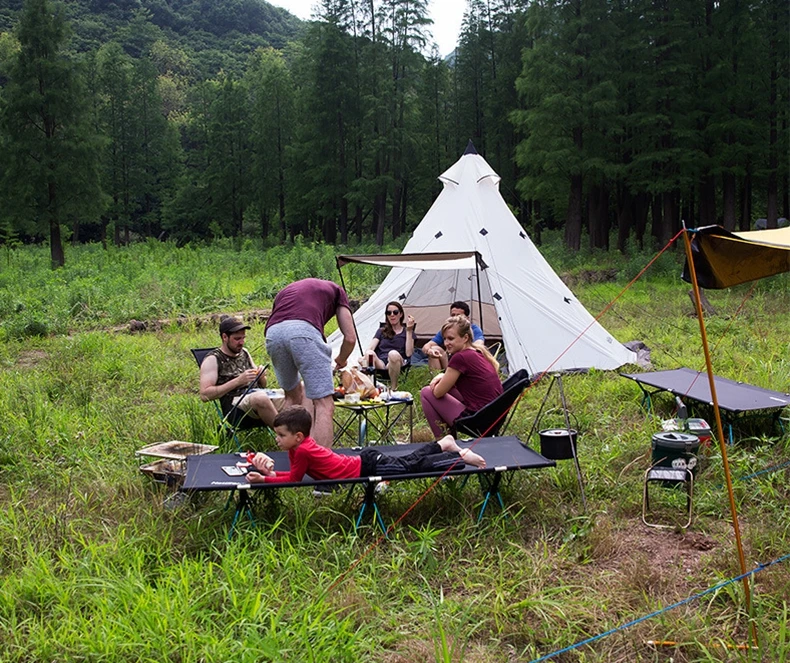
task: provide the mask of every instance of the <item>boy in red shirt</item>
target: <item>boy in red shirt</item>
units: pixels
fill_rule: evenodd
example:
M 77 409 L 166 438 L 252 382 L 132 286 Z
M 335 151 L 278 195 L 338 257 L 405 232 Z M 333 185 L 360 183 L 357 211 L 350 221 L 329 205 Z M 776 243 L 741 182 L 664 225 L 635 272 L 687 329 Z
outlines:
M 465 463 L 480 468 L 485 468 L 485 459 L 471 450 L 459 447 L 452 436 L 447 436 L 436 442 L 428 443 L 410 454 L 401 457 L 389 456 L 371 448 L 363 449 L 360 455 L 349 456 L 337 454 L 326 448 L 318 445 L 309 435 L 313 417 L 303 406 L 292 406 L 281 411 L 276 417 L 273 425 L 277 444 L 280 449 L 289 452 L 290 471 L 274 471 L 272 458 L 260 452 L 253 457 L 252 463 L 258 471 L 248 471 L 247 480 L 252 483 L 277 483 L 300 482 L 307 473 L 315 480 L 336 480 L 372 476 L 383 476 L 434 471 L 447 468 L 461 460 Z

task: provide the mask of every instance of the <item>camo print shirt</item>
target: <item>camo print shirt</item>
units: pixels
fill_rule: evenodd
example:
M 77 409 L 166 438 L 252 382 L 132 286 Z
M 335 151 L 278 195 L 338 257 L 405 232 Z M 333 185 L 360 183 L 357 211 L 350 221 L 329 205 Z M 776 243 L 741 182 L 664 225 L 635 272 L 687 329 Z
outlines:
M 233 357 L 226 355 L 220 348 L 216 348 L 208 354 L 217 358 L 218 371 L 217 386 L 224 384 L 237 377 L 242 373 L 247 370 L 254 367 L 251 357 L 246 349 L 243 349 L 237 356 Z M 227 413 L 230 409 L 234 398 L 241 395 L 247 389 L 245 385 L 232 390 L 220 398 L 220 403 L 223 413 Z

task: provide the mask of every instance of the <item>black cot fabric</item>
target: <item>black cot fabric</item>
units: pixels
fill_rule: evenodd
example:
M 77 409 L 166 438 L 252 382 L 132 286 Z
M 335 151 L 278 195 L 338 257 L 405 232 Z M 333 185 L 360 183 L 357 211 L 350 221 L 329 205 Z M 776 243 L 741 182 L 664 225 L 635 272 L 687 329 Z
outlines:
M 738 413 L 762 410 L 775 410 L 790 405 L 790 394 L 770 390 L 720 377 L 714 375 L 714 382 L 720 409 L 733 413 Z M 694 371 L 688 368 L 680 368 L 672 370 L 621 375 L 643 385 L 670 392 L 675 395 L 697 401 L 709 405 L 713 403 L 707 373 Z
M 302 482 L 249 484 L 244 476 L 229 476 L 222 467 L 233 467 L 239 462 L 246 462 L 246 453 L 238 454 L 216 454 L 188 456 L 186 476 L 181 491 L 200 491 L 272 488 L 291 487 L 309 485 L 326 485 L 370 482 L 370 477 L 336 480 L 314 481 L 306 476 Z M 449 472 L 454 475 L 490 473 L 512 470 L 545 468 L 555 466 L 555 462 L 544 457 L 525 445 L 517 437 L 499 437 L 495 438 L 482 438 L 473 443 L 459 442 L 459 446 L 471 448 L 486 459 L 487 468 L 481 469 L 460 462 Z M 377 449 L 383 453 L 394 456 L 404 456 L 421 447 L 423 443 L 382 446 L 369 446 L 364 449 Z M 287 471 L 289 467 L 287 452 L 266 452 L 274 460 L 276 471 Z M 405 474 L 387 477 L 388 480 L 412 479 L 441 476 L 446 470 L 437 470 L 432 472 Z M 362 448 L 337 448 L 338 454 L 360 455 Z

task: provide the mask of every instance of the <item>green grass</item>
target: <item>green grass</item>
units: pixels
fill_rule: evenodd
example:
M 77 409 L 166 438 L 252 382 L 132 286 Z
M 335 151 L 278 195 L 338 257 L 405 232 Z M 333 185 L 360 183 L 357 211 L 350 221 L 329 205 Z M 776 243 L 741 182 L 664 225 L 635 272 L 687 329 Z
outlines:
M 739 574 L 719 451 L 703 462 L 695 496 L 695 521 L 689 533 L 648 530 L 640 524 L 642 474 L 650 461 L 650 441 L 659 424 L 640 408 L 637 386 L 611 372 L 566 376 L 564 390 L 580 429 L 579 447 L 589 509 L 584 514 L 571 462 L 552 470 L 518 473 L 503 484 L 506 515 L 493 509 L 476 525 L 481 496 L 477 485 L 439 484 L 404 517 L 389 540 L 379 543 L 372 527 L 353 533 L 354 506 L 341 493 L 317 502 L 307 490 L 291 490 L 257 508 L 257 528 L 243 522 L 232 541 L 225 540 L 231 514 L 221 497 L 208 496 L 176 509 L 167 508 L 168 490 L 139 474 L 133 451 L 147 444 L 173 439 L 217 443 L 212 410 L 197 398 L 197 371 L 188 349 L 216 343 L 215 326 L 172 323 L 155 332 L 135 334 L 109 330 L 133 318 L 148 319 L 266 308 L 283 282 L 310 275 L 334 278 L 334 249 L 320 246 L 272 249 L 263 255 L 250 246 L 184 247 L 151 242 L 123 249 L 71 248 L 66 269 L 51 273 L 44 248 L 13 249 L 0 255 L 0 565 L 0 661 L 56 661 L 466 661 L 474 663 L 530 660 L 647 614 Z M 749 624 L 739 583 L 562 656 L 558 661 L 787 661 L 790 567 L 784 562 L 754 576 L 752 617 L 760 635 L 760 655 L 728 651 L 715 644 L 747 641 Z M 719 313 L 708 320 L 716 374 L 782 390 L 790 389 L 790 363 L 787 352 L 787 277 L 761 282 L 735 318 L 749 287 L 707 294 Z M 669 255 L 656 272 L 627 292 L 601 322 L 621 341 L 641 339 L 651 347 L 655 368 L 703 367 L 699 332 L 684 285 L 677 280 L 678 255 Z M 790 553 L 790 492 L 787 468 L 734 484 L 748 567 Z M 790 459 L 789 440 L 754 425 L 728 451 L 735 478 Z M 575 284 L 573 290 L 594 314 L 619 293 L 645 256 L 630 256 L 612 282 Z M 386 523 L 400 518 L 428 486 L 418 482 L 394 482 L 380 501 Z M 545 251 L 559 273 L 579 273 L 619 267 L 615 255 L 585 254 L 566 259 L 555 245 Z M 549 383 L 530 387 L 519 407 L 512 430 L 526 438 Z M 352 297 L 365 298 L 382 276 L 375 269 L 344 271 Z M 263 326 L 257 322 L 247 336 L 256 358 L 263 361 Z M 429 379 L 427 370 L 414 369 L 403 386 L 414 393 Z M 657 417 L 671 416 L 672 399 L 656 398 Z M 673 640 L 684 645 L 655 650 L 645 640 Z M 46 326 L 44 335 L 30 334 L 25 325 L 36 319 Z M 666 517 L 673 518 L 676 496 L 665 490 Z M 266 445 L 264 436 L 251 434 L 249 446 Z M 427 431 L 416 412 L 417 436 Z

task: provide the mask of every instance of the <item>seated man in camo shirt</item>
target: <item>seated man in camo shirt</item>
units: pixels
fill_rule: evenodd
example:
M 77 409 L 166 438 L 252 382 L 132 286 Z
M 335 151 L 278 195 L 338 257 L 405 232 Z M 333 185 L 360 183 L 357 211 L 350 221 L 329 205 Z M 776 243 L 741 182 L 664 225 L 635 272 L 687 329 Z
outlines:
M 266 375 L 257 368 L 249 353 L 244 347 L 246 332 L 250 327 L 236 317 L 225 317 L 220 321 L 219 331 L 223 344 L 209 353 L 202 362 L 200 369 L 200 397 L 204 402 L 219 399 L 222 411 L 226 415 L 235 406 L 245 412 L 251 417 L 258 419 L 271 426 L 277 413 L 275 406 L 265 392 L 254 388 L 266 386 Z M 252 383 L 257 380 L 257 384 L 250 388 Z

